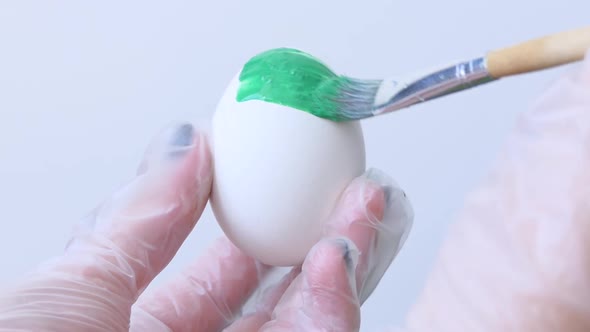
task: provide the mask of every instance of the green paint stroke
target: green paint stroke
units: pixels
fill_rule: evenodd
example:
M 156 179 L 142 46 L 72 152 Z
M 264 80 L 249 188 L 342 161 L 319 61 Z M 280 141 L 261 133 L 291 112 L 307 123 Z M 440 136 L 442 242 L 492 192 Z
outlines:
M 323 118 L 337 120 L 338 106 L 333 97 L 339 95 L 342 84 L 346 82 L 346 78 L 337 75 L 325 65 L 313 56 L 298 50 L 287 48 L 278 48 L 261 53 L 250 59 L 244 66 L 239 78 L 240 82 L 237 95 L 237 101 L 242 102 L 253 100 L 259 100 L 278 104 L 301 110 Z

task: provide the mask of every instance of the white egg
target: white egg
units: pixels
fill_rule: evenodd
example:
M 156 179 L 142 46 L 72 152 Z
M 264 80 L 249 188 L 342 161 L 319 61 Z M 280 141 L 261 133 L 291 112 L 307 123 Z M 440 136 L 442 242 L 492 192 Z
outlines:
M 290 266 L 302 263 L 309 250 L 321 237 L 325 223 L 343 191 L 351 181 L 365 171 L 365 148 L 362 130 L 359 122 L 338 123 L 320 118 L 303 111 L 269 102 L 257 101 L 236 102 L 236 98 L 239 82 L 236 76 L 230 84 L 219 103 L 213 119 L 212 136 L 214 163 L 214 181 L 210 203 L 220 226 L 228 238 L 245 253 L 265 264 L 277 266 Z

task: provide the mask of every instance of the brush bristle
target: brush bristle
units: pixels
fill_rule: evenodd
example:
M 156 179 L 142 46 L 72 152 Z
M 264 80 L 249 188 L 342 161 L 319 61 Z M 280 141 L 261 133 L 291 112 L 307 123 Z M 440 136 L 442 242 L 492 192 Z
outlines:
M 333 83 L 337 87 L 333 89 L 318 89 L 316 98 L 323 100 L 318 103 L 317 111 L 315 115 L 335 121 L 342 121 L 359 120 L 373 116 L 373 108 L 375 97 L 382 80 L 365 80 L 352 78 L 344 76 L 338 76 Z

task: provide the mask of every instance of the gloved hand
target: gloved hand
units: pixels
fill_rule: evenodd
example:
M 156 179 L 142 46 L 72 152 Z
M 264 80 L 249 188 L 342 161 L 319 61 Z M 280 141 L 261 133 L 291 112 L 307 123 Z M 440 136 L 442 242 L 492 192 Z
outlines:
M 206 137 L 194 131 L 191 125 L 182 125 L 166 130 L 153 141 L 135 179 L 110 197 L 80 224 L 62 256 L 45 263 L 16 286 L 0 294 L 0 331 L 203 331 L 218 331 L 226 327 L 228 331 L 357 331 L 360 323 L 359 306 L 370 294 L 404 242 L 412 223 L 412 211 L 403 191 L 382 173 L 372 170 L 350 184 L 327 223 L 324 237 L 310 252 L 302 266 L 294 268 L 277 284 L 265 288 L 265 277 L 274 269 L 256 262 L 232 245 L 226 238 L 222 238 L 182 273 L 163 285 L 143 292 L 157 274 L 161 272 L 173 257 L 198 220 L 208 200 L 212 177 L 211 158 Z M 247 301 L 254 304 L 250 312 L 242 310 Z
M 545 94 L 530 111 L 524 114 L 507 142 L 499 160 L 481 186 L 471 194 L 458 221 L 453 227 L 441 251 L 439 259 L 421 297 L 410 312 L 407 331 L 442 332 L 472 331 L 509 332 L 514 331 L 557 332 L 590 331 L 590 55 L 583 65 L 562 79 Z

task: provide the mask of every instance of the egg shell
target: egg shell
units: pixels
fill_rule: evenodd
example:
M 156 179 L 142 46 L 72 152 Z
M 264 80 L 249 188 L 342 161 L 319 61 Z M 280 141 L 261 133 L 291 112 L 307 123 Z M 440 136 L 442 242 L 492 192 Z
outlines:
M 247 254 L 265 264 L 277 266 L 291 266 L 301 264 L 311 247 L 321 238 L 325 223 L 346 186 L 365 170 L 365 149 L 362 129 L 359 122 L 347 122 L 339 123 L 319 118 L 303 111 L 272 103 L 256 100 L 237 103 L 236 98 L 239 81 L 237 75 L 231 82 L 219 103 L 213 118 L 212 135 L 214 162 L 214 178 L 210 202 L 213 213 L 226 236 L 239 248 Z

